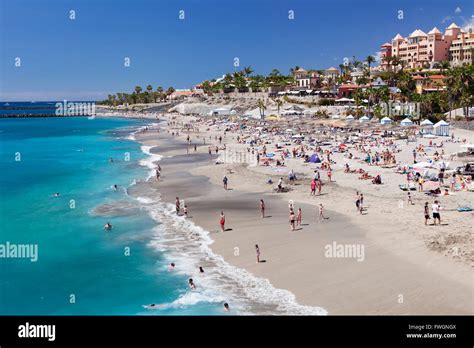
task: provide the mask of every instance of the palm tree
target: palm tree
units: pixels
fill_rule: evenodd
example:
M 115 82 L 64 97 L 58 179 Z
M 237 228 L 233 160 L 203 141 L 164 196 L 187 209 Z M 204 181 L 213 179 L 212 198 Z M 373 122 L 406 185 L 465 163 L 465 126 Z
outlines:
M 371 64 L 375 62 L 375 58 L 371 55 L 369 55 L 368 57 L 367 55 L 366 61 L 368 66 L 369 76 L 370 77 L 371 68 Z
M 150 93 L 154 90 L 153 89 L 152 85 L 148 84 L 146 88 L 147 92 L 147 102 L 151 102 L 149 101 L 152 100 L 152 93 Z
M 277 99 L 276 101 L 278 113 L 280 116 L 280 109 L 283 104 L 283 101 L 281 99 Z
M 257 103 L 257 106 L 259 109 L 261 120 L 264 121 L 265 115 L 266 106 L 264 101 L 260 99 L 259 99 Z
M 444 71 L 449 69 L 450 68 L 450 64 L 449 61 L 443 61 L 440 63 L 438 63 L 439 68 L 441 76 L 442 74 L 443 76 Z
M 251 66 L 247 66 L 249 67 L 244 67 L 243 71 L 242 71 L 246 77 L 249 77 L 253 72 L 253 68 L 252 70 Z
M 299 66 L 295 66 L 295 67 L 290 69 L 290 74 L 292 74 L 293 75 L 296 71 L 300 69 L 300 67 Z
M 135 89 L 135 96 L 136 96 L 134 100 L 135 100 L 135 103 L 140 102 L 141 102 L 141 96 L 142 88 L 140 86 L 136 86 Z

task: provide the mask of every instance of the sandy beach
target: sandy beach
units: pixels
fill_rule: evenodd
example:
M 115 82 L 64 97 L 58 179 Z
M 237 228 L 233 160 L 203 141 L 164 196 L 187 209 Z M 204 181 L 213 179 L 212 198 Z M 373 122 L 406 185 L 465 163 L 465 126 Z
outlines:
M 153 196 L 159 195 L 162 201 L 174 204 L 175 196 L 185 201 L 189 211 L 187 220 L 209 232 L 213 242 L 210 246 L 213 252 L 222 256 L 227 263 L 250 272 L 260 278 L 268 279 L 274 287 L 291 291 L 300 305 L 322 307 L 331 315 L 360 314 L 474 314 L 474 288 L 472 266 L 472 212 L 460 213 L 454 209 L 459 202 L 472 202 L 471 192 L 458 192 L 440 199 L 443 205 L 443 226 L 425 226 L 423 219 L 423 203 L 434 199 L 413 191 L 413 206 L 406 204 L 406 192 L 400 191 L 397 184 L 403 183 L 404 177 L 390 169 L 369 166 L 363 163 L 354 164 L 353 168 L 364 168 L 375 174 L 382 174 L 385 184 L 380 186 L 358 179 L 356 174 L 343 173 L 343 154 L 334 153 L 333 182 L 329 183 L 325 175 L 321 173 L 323 184 L 322 195 L 310 196 L 309 187 L 313 170 L 318 166 L 313 163 L 304 163 L 299 159 L 289 159 L 282 173 L 276 172 L 270 167 L 233 163 L 216 164 L 215 146 L 218 142 L 215 137 L 223 134 L 222 129 L 207 130 L 199 126 L 199 132 L 183 132 L 178 136 L 169 134 L 181 128 L 169 126 L 164 121 L 159 124 L 160 132 L 153 128 L 144 133 L 136 135 L 137 141 L 152 147 L 150 151 L 163 157 L 159 162 L 162 170 L 160 180 L 150 179 L 141 191 Z M 299 178 L 288 193 L 275 193 L 274 188 L 279 177 L 284 177 L 291 168 Z M 328 246 L 334 247 L 349 245 L 364 251 L 352 257 L 327 256 Z M 294 232 L 290 230 L 288 207 L 290 199 L 294 202 L 295 209 L 302 208 L 302 223 Z M 236 143 L 237 134 L 227 133 L 221 144 L 236 150 L 245 149 L 246 145 Z M 356 191 L 364 192 L 364 215 L 358 212 L 354 203 Z M 221 209 L 226 217 L 225 232 L 220 232 L 219 217 Z M 264 199 L 267 217 L 262 218 L 259 209 L 259 200 Z M 256 263 L 255 243 L 259 245 L 263 262 Z M 400 155 L 403 159 L 411 157 L 411 147 L 407 146 Z M 324 220 L 318 219 L 318 205 L 324 204 Z M 459 135 L 472 137 L 472 131 L 455 130 Z M 224 175 L 228 177 L 228 189 L 224 190 L 222 182 Z M 452 245 L 457 245 L 460 252 L 453 253 Z M 192 146 L 188 147 L 186 139 L 189 133 Z M 266 183 L 269 177 L 273 178 L 273 186 Z M 211 143 L 212 155 L 207 152 Z

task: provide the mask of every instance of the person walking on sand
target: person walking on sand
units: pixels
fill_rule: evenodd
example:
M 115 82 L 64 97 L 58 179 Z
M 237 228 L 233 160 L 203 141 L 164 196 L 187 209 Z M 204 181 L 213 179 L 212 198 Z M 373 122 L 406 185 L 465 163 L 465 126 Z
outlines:
M 186 218 L 188 217 L 188 211 L 187 206 L 185 203 L 183 211 Z
M 423 192 L 423 188 L 424 180 L 422 176 L 420 175 L 419 179 L 418 180 L 418 188 L 419 192 Z
M 435 200 L 433 205 L 432 206 L 432 212 L 434 223 L 435 226 L 436 224 L 436 220 L 438 220 L 439 225 L 441 225 L 441 221 L 440 214 L 441 207 L 439 203 L 439 201 Z
M 296 224 L 297 226 L 301 226 L 302 218 L 302 209 L 300 208 L 298 208 L 296 219 Z
M 328 167 L 327 171 L 327 175 L 330 183 L 331 181 L 332 183 L 332 171 L 330 167 Z
M 292 231 L 296 230 L 295 229 L 295 215 L 293 210 L 291 210 L 290 213 L 289 219 L 291 230 Z
M 319 206 L 318 211 L 319 209 L 319 214 L 318 219 L 319 217 L 319 222 L 321 222 L 326 219 L 328 219 L 328 218 L 324 216 L 323 209 L 323 204 L 320 203 Z
M 429 209 L 429 203 L 427 202 L 425 202 L 424 209 L 425 227 L 428 223 L 429 218 L 430 220 Z
M 260 210 L 262 218 L 265 218 L 265 204 L 263 199 L 261 199 L 260 202 Z
M 311 182 L 311 195 L 314 196 L 316 192 L 316 181 L 314 178 Z
M 413 201 L 412 200 L 411 194 L 409 191 L 407 194 L 408 200 L 408 204 L 410 205 L 414 205 Z
M 359 209 L 361 216 L 363 213 L 363 195 L 361 192 L 359 200 Z
M 220 213 L 220 221 L 221 231 L 224 232 L 225 230 L 225 216 L 222 210 Z
M 176 213 L 178 216 L 180 212 L 180 202 L 179 197 L 176 197 L 175 201 Z
M 257 259 L 256 263 L 260 263 L 260 250 L 258 244 L 255 245 L 256 253 L 256 259 Z
M 225 175 L 224 174 L 223 181 L 223 185 L 225 190 L 227 190 L 228 180 L 227 176 Z
M 212 151 L 210 145 L 208 148 L 208 152 L 209 156 L 212 156 Z

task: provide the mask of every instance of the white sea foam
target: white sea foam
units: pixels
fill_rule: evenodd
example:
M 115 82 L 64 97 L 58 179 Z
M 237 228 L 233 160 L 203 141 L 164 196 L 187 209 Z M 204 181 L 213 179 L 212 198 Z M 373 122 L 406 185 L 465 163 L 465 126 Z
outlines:
M 142 145 L 141 148 L 142 152 L 150 156 L 146 158 L 139 161 L 139 164 L 146 167 L 150 168 L 150 170 L 147 179 L 148 180 L 154 176 L 155 174 L 155 170 L 157 166 L 154 162 L 160 161 L 163 157 L 160 155 L 151 153 L 150 151 L 153 147 L 154 146 L 150 146 Z
M 235 267 L 229 264 L 220 256 L 212 252 L 210 246 L 213 242 L 208 232 L 181 216 L 177 216 L 174 209 L 174 205 L 158 201 L 147 207 L 151 216 L 162 224 L 155 230 L 156 236 L 148 245 L 156 250 L 166 251 L 165 256 L 177 265 L 173 271 L 192 277 L 198 289 L 190 291 L 190 295 L 183 296 L 172 303 L 185 303 L 189 304 L 194 301 L 221 302 L 229 302 L 233 308 L 244 314 L 248 313 L 259 314 L 322 315 L 328 314 L 323 308 L 299 305 L 292 293 L 286 290 L 276 288 L 266 279 L 256 277 L 246 270 Z M 203 264 L 209 265 L 204 274 L 199 273 L 197 268 Z M 201 293 L 200 288 L 206 289 Z

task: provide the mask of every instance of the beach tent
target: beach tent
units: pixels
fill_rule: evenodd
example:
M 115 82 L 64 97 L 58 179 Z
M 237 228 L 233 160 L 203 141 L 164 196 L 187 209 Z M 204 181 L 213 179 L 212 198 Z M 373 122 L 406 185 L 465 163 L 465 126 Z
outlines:
M 422 126 L 431 126 L 434 124 L 428 119 L 423 120 L 420 124 Z
M 317 154 L 314 154 L 310 156 L 309 161 L 311 163 L 320 163 L 321 161 Z
M 370 117 L 364 116 L 360 118 L 359 121 L 359 122 L 363 123 L 361 122 L 367 122 L 371 119 L 368 118 Z
M 350 121 L 354 120 L 354 116 L 352 115 L 348 115 L 348 117 L 347 115 L 345 119 L 349 121 Z
M 413 123 L 409 118 L 405 118 L 405 119 L 401 121 L 401 125 L 404 126 L 409 126 L 413 125 Z
M 381 119 L 380 123 L 383 125 L 387 125 L 392 123 L 392 121 L 389 117 L 385 117 Z
M 428 119 L 424 119 L 420 124 L 421 127 L 423 128 L 422 131 L 423 134 L 430 133 L 428 134 L 432 133 L 433 129 L 433 123 Z
M 334 115 L 330 118 L 335 119 L 340 119 L 340 115 Z
M 446 122 L 442 120 L 438 122 L 433 126 L 434 134 L 440 136 L 449 136 L 449 123 Z

